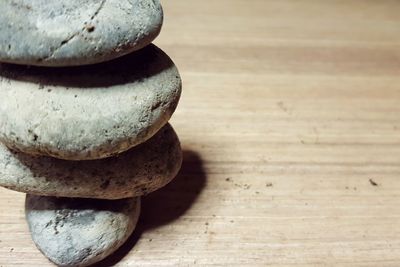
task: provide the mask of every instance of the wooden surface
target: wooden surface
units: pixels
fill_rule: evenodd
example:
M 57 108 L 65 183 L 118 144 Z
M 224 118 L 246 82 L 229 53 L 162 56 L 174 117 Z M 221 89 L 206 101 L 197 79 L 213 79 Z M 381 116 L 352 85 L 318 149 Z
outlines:
M 143 199 L 143 212 L 136 232 L 122 249 L 99 266 L 190 266 L 194 265 L 249 266 L 400 266 L 400 1 L 348 1 L 186 0 L 169 0 L 163 2 L 166 16 L 163 31 L 156 43 L 172 57 L 180 69 L 184 83 L 184 90 L 178 110 L 171 121 L 179 135 L 184 149 L 184 166 L 176 180 L 164 189 Z M 0 189 L 0 266 L 52 266 L 32 244 L 24 218 L 24 194 Z

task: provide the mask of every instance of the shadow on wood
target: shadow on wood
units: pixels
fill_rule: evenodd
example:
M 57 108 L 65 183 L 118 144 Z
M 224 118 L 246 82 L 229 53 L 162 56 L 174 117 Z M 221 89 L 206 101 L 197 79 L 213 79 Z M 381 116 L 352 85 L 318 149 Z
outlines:
M 184 150 L 182 167 L 176 178 L 169 184 L 165 187 L 142 198 L 141 215 L 137 226 L 134 232 L 122 247 L 109 257 L 91 267 L 107 267 L 115 265 L 127 255 L 139 240 L 143 232 L 152 230 L 158 227 L 172 222 L 181 216 L 191 207 L 206 184 L 206 177 L 201 158 L 196 152 L 188 150 Z

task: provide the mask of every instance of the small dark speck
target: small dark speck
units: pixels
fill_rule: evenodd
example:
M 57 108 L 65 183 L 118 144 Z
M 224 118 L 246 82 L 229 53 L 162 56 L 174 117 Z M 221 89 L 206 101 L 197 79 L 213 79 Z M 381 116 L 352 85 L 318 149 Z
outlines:
M 79 97 L 77 96 L 79 95 L 74 95 L 75 98 Z
M 208 226 L 209 224 L 210 223 L 206 222 L 205 225 Z
M 231 220 L 230 223 L 234 223 L 234 220 Z
M 33 141 L 37 141 L 38 137 L 38 135 L 34 134 L 33 139 Z
M 377 184 L 373 179 L 369 179 L 370 184 L 373 186 L 378 186 L 378 182 Z
M 93 32 L 95 30 L 95 26 L 93 25 L 86 25 L 85 27 L 88 32 Z
M 13 252 L 14 250 L 14 248 L 12 248 L 11 247 L 10 252 Z
M 279 107 L 280 108 L 284 111 L 287 112 L 288 111 L 287 107 L 286 107 L 284 102 L 283 101 L 279 101 L 277 104 Z
M 231 181 L 231 178 L 229 177 L 224 180 L 228 182 Z
M 152 242 L 152 239 L 149 239 L 149 242 Z
M 48 89 L 47 92 L 51 92 L 52 90 L 53 89 Z
M 267 182 L 266 187 L 272 187 L 274 185 L 272 183 L 268 183 Z

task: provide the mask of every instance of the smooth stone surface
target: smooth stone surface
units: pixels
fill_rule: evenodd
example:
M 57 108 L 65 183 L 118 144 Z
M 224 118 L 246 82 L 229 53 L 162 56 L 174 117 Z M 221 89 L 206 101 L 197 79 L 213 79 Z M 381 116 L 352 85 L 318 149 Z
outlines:
M 0 141 L 9 147 L 30 154 L 46 155 L 69 160 L 86 160 L 108 157 L 123 152 L 153 136 L 170 118 L 178 103 L 181 91 L 181 80 L 177 69 L 169 57 L 154 45 L 149 46 L 137 52 L 110 62 L 89 66 L 66 68 L 27 67 L 18 65 L 0 64 Z
M 69 161 L 46 157 L 33 157 L 22 153 L 9 151 L 4 145 L 0 145 L 0 185 L 10 189 L 38 195 L 111 199 L 116 199 L 143 195 L 161 188 L 174 178 L 179 170 L 182 162 L 182 154 L 178 138 L 170 126 L 166 125 L 150 140 L 122 154 L 117 157 L 91 161 Z
M 27 195 L 25 206 L 26 217 L 33 241 L 42 253 L 53 262 L 59 266 L 87 266 L 103 259 L 111 254 L 121 246 L 133 232 L 139 217 L 140 211 L 140 198 L 132 198 L 112 201 L 108 200 L 78 199 L 66 198 L 46 197 Z
M 53 66 L 73 66 L 97 63 L 107 61 L 124 55 L 142 48 L 152 42 L 160 32 L 163 20 L 163 12 L 159 0 L 81 0 L 59 1 L 35 0 L 0 0 L 0 62 L 5 62 L 28 65 Z

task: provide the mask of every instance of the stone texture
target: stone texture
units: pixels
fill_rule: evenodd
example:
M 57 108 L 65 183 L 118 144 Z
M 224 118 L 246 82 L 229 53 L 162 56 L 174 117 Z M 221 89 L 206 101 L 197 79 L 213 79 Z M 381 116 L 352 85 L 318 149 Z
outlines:
M 116 199 L 143 195 L 163 187 L 175 177 L 180 168 L 182 160 L 182 154 L 178 138 L 169 123 L 161 129 L 156 135 L 146 142 L 116 157 L 90 161 L 69 161 L 46 157 L 33 157 L 23 153 L 10 151 L 4 145 L 0 145 L 0 185 L 10 189 L 38 195 L 111 199 Z
M 30 67 L 6 64 L 0 64 L 0 141 L 9 147 L 30 154 L 46 155 L 69 160 L 85 160 L 103 158 L 123 152 L 153 136 L 169 119 L 177 106 L 181 91 L 181 80 L 177 69 L 169 57 L 154 45 L 150 45 L 145 48 L 127 56 L 108 62 L 89 66 L 62 68 Z
M 0 5 L 0 61 L 5 62 L 30 65 L 55 66 L 65 66 L 91 64 L 110 60 L 137 50 L 149 44 L 160 32 L 163 19 L 163 13 L 159 0 L 81 0 L 59 1 L 35 0 L 1 0 Z
M 103 259 L 119 248 L 124 243 L 134 230 L 140 213 L 140 198 L 131 198 L 120 200 L 104 200 L 82 199 L 47 197 L 27 195 L 26 200 L 26 217 L 33 241 L 42 253 L 53 262 L 59 266 L 87 266 Z

